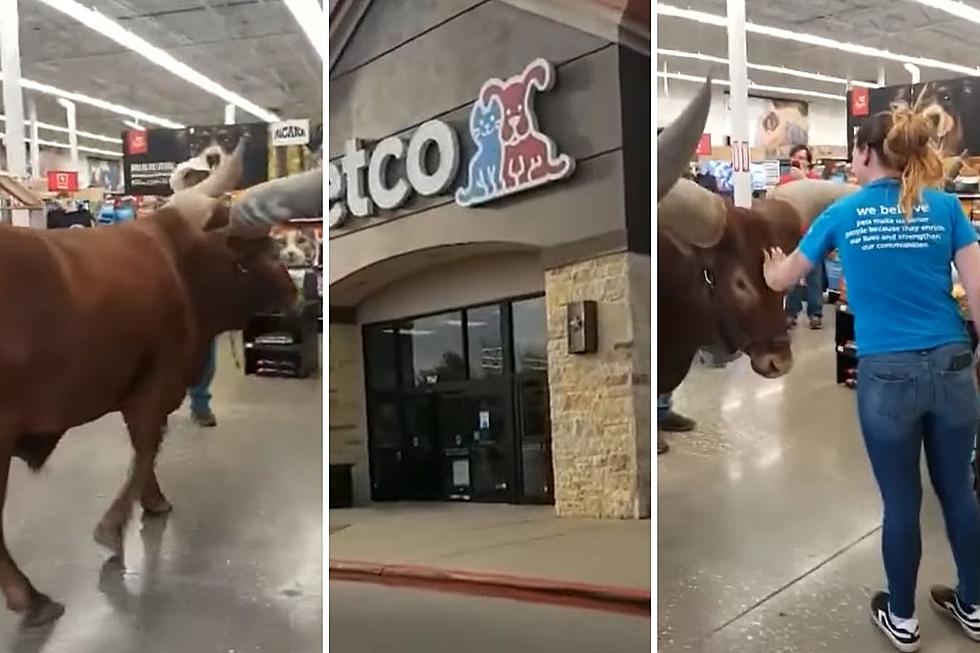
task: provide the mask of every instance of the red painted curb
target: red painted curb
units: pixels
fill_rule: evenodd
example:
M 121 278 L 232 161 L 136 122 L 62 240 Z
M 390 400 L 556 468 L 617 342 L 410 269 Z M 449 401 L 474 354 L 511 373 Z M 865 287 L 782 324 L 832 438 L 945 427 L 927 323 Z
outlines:
M 402 564 L 391 564 L 331 559 L 329 563 L 329 575 L 331 579 L 411 586 L 469 594 L 497 596 L 528 601 L 608 610 L 649 617 L 651 609 L 651 593 L 646 590 L 531 577 L 448 569 Z

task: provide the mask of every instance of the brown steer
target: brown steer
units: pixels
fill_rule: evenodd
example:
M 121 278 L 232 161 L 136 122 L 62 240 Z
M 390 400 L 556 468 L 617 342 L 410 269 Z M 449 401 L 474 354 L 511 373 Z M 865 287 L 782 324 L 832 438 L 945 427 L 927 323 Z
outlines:
M 783 308 L 783 295 L 768 289 L 762 274 L 762 249 L 779 245 L 787 254 L 796 246 L 804 228 L 832 202 L 857 190 L 855 186 L 824 181 L 801 180 L 775 189 L 768 198 L 749 209 L 732 207 L 718 196 L 685 179 L 679 179 L 704 128 L 710 102 L 710 79 L 678 119 L 658 136 L 658 394 L 673 391 L 687 375 L 697 350 L 707 345 L 721 345 L 731 352 L 742 351 L 749 355 L 753 370 L 770 379 L 788 373 L 793 361 Z
M 241 328 L 255 312 L 290 307 L 296 290 L 284 268 L 274 259 L 268 232 L 271 221 L 322 215 L 322 172 L 315 171 L 253 187 L 234 205 L 219 199 L 234 187 L 241 173 L 242 145 L 197 187 L 177 193 L 167 204 L 149 216 L 130 223 L 96 229 L 45 231 L 0 226 L 0 294 L 5 308 L 0 313 L 0 512 L 4 501 L 11 457 L 21 458 L 35 471 L 41 468 L 67 430 L 115 411 L 122 412 L 135 454 L 128 478 L 95 530 L 95 539 L 116 555 L 122 554 L 123 535 L 133 504 L 138 498 L 147 513 L 161 513 L 171 509 L 156 480 L 154 468 L 165 417 L 180 406 L 186 390 L 203 368 L 207 344 L 220 332 Z M 35 626 L 57 619 L 65 608 L 38 591 L 12 561 L 0 529 L 0 585 L 10 609 L 24 614 L 24 625 Z

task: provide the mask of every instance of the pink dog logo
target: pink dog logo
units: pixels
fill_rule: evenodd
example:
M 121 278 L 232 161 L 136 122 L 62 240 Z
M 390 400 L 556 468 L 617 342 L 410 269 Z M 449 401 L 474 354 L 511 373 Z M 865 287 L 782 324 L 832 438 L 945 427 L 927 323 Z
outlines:
M 469 178 L 466 185 L 457 190 L 456 201 L 460 206 L 472 206 L 568 177 L 574 171 L 575 161 L 566 154 L 558 154 L 556 144 L 538 128 L 533 102 L 534 91 L 546 92 L 553 87 L 555 79 L 554 67 L 547 61 L 539 58 L 533 61 L 519 74 L 504 80 L 494 78 L 486 81 L 471 109 L 470 118 L 471 137 L 478 148 L 469 162 Z

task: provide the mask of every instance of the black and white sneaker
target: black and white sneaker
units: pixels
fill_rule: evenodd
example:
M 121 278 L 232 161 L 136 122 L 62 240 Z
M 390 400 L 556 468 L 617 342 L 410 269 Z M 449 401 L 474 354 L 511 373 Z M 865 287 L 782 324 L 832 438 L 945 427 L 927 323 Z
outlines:
M 943 586 L 934 586 L 930 591 L 933 606 L 942 613 L 954 619 L 971 640 L 980 642 L 980 607 L 964 605 L 960 600 L 957 593 L 954 589 Z
M 900 619 L 892 615 L 889 608 L 889 595 L 885 592 L 879 592 L 872 598 L 871 607 L 872 620 L 888 638 L 896 649 L 905 653 L 914 653 L 920 649 L 920 633 L 917 619 Z

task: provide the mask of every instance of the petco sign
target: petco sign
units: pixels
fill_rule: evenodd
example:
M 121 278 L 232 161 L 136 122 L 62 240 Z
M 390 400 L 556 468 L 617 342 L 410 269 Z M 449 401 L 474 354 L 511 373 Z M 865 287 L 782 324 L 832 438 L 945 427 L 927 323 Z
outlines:
M 454 198 L 459 207 L 475 206 L 568 177 L 574 170 L 574 160 L 566 154 L 559 154 L 555 143 L 539 129 L 533 105 L 534 91 L 549 91 L 555 83 L 555 70 L 549 62 L 537 58 L 519 74 L 505 80 L 493 78 L 484 82 L 469 114 L 469 134 L 476 149 L 468 163 L 466 180 L 455 189 Z M 456 130 L 444 121 L 432 120 L 420 126 L 406 142 L 396 136 L 382 139 L 369 154 L 358 139 L 347 140 L 343 157 L 329 164 L 329 227 L 339 227 L 350 215 L 361 217 L 376 215 L 378 210 L 394 210 L 404 205 L 414 192 L 422 196 L 441 195 L 454 187 L 460 162 L 461 152 Z M 393 175 L 393 162 L 397 162 L 398 174 Z M 429 156 L 432 149 L 437 153 L 436 157 Z

